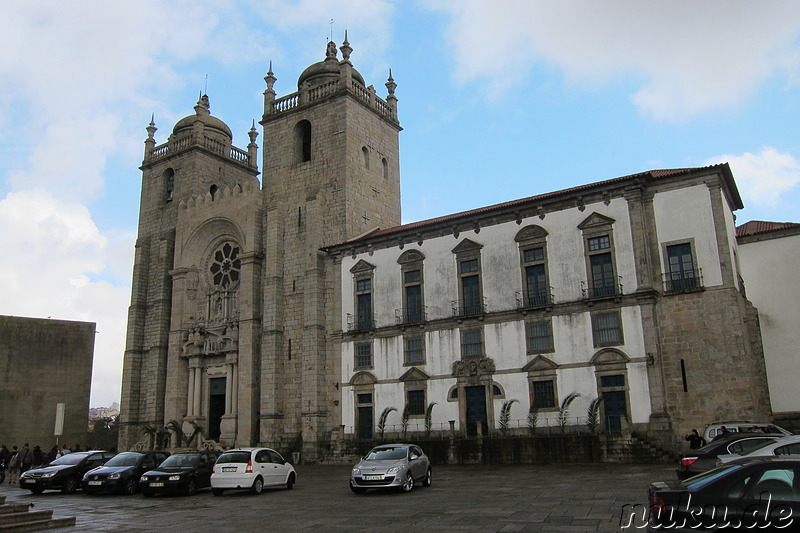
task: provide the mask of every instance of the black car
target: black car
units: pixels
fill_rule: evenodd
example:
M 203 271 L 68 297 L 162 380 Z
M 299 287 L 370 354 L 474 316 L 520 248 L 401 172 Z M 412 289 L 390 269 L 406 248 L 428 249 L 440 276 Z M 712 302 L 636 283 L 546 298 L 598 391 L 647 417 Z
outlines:
M 706 446 L 684 453 L 679 462 L 676 472 L 679 479 L 685 479 L 704 472 L 717 466 L 717 456 L 734 453 L 743 455 L 763 445 L 774 441 L 784 435 L 777 433 L 732 433 L 717 438 Z
M 210 478 L 218 455 L 213 451 L 196 451 L 175 453 L 167 458 L 156 468 L 146 472 L 141 477 L 139 483 L 139 491 L 145 496 L 151 496 L 158 493 L 180 493 L 192 495 L 199 489 L 210 486 Z
M 87 451 L 72 453 L 59 457 L 45 467 L 29 470 L 21 475 L 19 481 L 20 488 L 26 488 L 37 494 L 49 489 L 59 489 L 64 493 L 73 493 L 80 487 L 84 474 L 88 471 L 102 465 L 116 454 L 108 451 Z
M 82 482 L 82 489 L 85 494 L 91 494 L 103 491 L 110 491 L 125 494 L 134 494 L 137 490 L 140 477 L 143 473 L 160 465 L 170 454 L 164 451 L 147 451 L 143 452 L 125 452 L 117 454 L 103 465 L 87 472 L 84 476 Z
M 800 514 L 800 458 L 787 456 L 773 456 L 738 460 L 712 469 L 704 473 L 686 480 L 651 483 L 649 489 L 648 531 L 763 531 L 796 531 L 798 518 Z

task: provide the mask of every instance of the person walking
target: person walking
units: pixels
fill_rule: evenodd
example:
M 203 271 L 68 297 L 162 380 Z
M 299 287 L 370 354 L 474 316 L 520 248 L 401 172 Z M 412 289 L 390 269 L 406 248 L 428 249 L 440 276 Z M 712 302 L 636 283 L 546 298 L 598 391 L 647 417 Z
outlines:
M 72 452 L 71 451 L 67 446 L 68 445 L 64 444 L 59 452 L 59 456 L 63 456 L 68 454 Z
M 22 449 L 18 453 L 19 470 L 21 474 L 30 469 L 33 463 L 33 453 L 29 446 L 29 443 L 25 443 Z
M 690 449 L 694 450 L 706 445 L 705 439 L 700 435 L 696 429 L 692 429 L 690 434 L 685 436 L 685 440 L 689 442 Z
M 0 483 L 4 482 L 6 475 L 5 471 L 7 467 L 8 461 L 10 454 L 10 452 L 4 443 L 0 448 Z
M 9 458 L 8 465 L 9 481 L 9 485 L 16 483 L 19 477 L 20 473 L 18 453 L 18 447 L 13 445 Z
M 42 466 L 44 462 L 44 455 L 39 445 L 35 445 L 32 452 L 32 468 L 38 468 Z
M 59 457 L 59 450 L 58 443 L 51 448 L 47 455 L 48 463 L 52 463 L 55 459 Z

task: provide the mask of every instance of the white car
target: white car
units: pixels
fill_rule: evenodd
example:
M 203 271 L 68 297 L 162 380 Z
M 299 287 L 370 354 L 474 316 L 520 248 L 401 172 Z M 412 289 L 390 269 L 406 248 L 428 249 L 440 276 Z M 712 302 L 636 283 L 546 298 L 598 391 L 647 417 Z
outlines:
M 800 435 L 789 435 L 768 443 L 745 454 L 727 454 L 718 456 L 717 464 L 720 465 L 728 463 L 736 459 L 763 456 L 776 456 L 791 455 L 800 456 Z
M 701 436 L 709 443 L 723 433 L 740 433 L 744 432 L 757 433 L 781 433 L 785 435 L 791 435 L 791 432 L 779 426 L 769 423 L 760 423 L 740 421 L 717 422 L 707 425 Z M 725 430 L 721 430 L 724 426 Z
M 285 460 L 277 451 L 267 448 L 238 448 L 221 453 L 215 464 L 211 477 L 211 483 L 212 491 L 215 496 L 221 496 L 225 490 L 234 489 L 242 489 L 249 490 L 253 494 L 259 494 L 263 487 L 271 487 L 284 486 L 288 489 L 292 489 L 296 479 L 296 473 L 292 465 Z

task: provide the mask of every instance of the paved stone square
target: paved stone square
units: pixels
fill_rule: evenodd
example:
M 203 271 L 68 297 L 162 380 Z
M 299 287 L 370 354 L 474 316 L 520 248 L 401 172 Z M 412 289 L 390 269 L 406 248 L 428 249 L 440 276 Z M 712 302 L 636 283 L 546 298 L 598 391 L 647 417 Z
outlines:
M 169 532 L 330 531 L 452 531 L 568 533 L 644 531 L 633 527 L 621 531 L 620 520 L 625 505 L 645 504 L 648 482 L 675 477 L 672 465 L 572 464 L 566 465 L 468 466 L 434 466 L 433 486 L 428 488 L 418 486 L 409 494 L 370 491 L 363 495 L 352 494 L 348 487 L 349 466 L 298 465 L 298 481 L 293 490 L 270 489 L 257 496 L 241 491 L 226 492 L 222 497 L 214 497 L 208 488 L 193 496 L 159 496 L 155 497 L 75 494 L 68 496 L 52 490 L 38 496 L 4 483 L 0 490 L 9 502 L 30 502 L 38 509 L 53 509 L 55 516 L 77 516 L 76 527 L 56 530 L 63 532 Z

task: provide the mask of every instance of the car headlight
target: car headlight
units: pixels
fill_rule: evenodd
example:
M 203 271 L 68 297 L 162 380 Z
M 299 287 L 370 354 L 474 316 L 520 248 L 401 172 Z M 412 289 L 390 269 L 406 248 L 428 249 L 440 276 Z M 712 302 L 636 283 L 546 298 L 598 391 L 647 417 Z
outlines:
M 149 478 L 145 475 L 144 475 L 140 477 L 140 481 L 147 481 L 148 479 Z
M 170 482 L 171 481 L 180 481 L 181 477 L 180 475 L 173 475 L 168 478 Z
M 112 480 L 121 478 L 121 473 L 113 473 L 108 476 L 108 479 Z
M 53 471 L 51 472 L 43 473 L 42 478 L 51 478 L 57 474 L 57 471 Z
M 352 470 L 352 474 L 355 475 L 360 475 L 361 473 L 360 468 L 356 467 L 355 466 Z
M 394 474 L 400 471 L 404 467 L 400 466 L 396 466 L 389 468 L 386 473 L 389 474 Z

